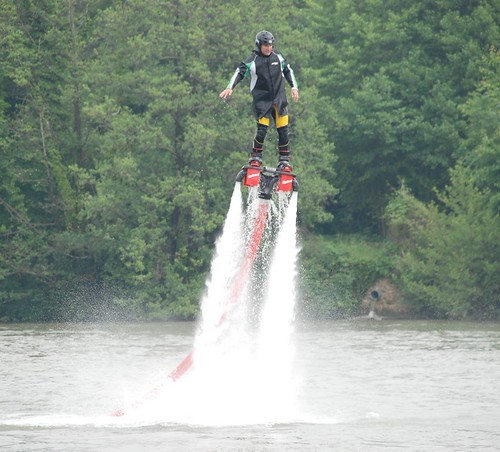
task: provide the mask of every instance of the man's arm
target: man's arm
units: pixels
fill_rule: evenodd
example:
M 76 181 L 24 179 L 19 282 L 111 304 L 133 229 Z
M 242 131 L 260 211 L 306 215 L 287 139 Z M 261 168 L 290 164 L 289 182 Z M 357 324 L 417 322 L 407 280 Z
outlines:
M 292 98 L 296 103 L 299 99 L 298 85 L 297 83 L 294 72 L 289 63 L 283 57 L 283 74 L 285 78 L 289 84 L 291 88 L 291 92 Z
M 248 71 L 248 67 L 245 62 L 242 62 L 235 71 L 228 84 L 226 88 L 218 96 L 224 99 L 232 95 L 233 90 L 240 81 L 244 79 Z

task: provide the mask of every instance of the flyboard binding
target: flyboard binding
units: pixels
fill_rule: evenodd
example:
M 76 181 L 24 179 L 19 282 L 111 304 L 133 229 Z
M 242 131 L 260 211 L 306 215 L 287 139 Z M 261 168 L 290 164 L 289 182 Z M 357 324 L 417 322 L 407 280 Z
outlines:
M 274 187 L 278 191 L 288 192 L 292 191 L 298 191 L 298 182 L 295 174 L 291 171 L 290 167 L 286 167 L 284 170 L 258 165 L 247 165 L 242 167 L 236 178 L 236 182 L 243 182 L 246 187 L 254 187 L 259 186 L 259 198 L 268 200 L 272 198 L 273 191 Z
M 289 192 L 298 191 L 298 183 L 296 175 L 289 166 L 282 170 L 258 165 L 246 165 L 237 173 L 236 182 L 242 183 L 248 187 L 258 187 L 258 197 L 263 200 L 271 200 L 274 191 Z M 222 325 L 228 316 L 230 306 L 236 302 L 244 287 L 244 282 L 251 270 L 259 249 L 260 244 L 265 228 L 270 203 L 262 202 L 258 207 L 256 218 L 248 245 L 239 271 L 234 281 L 230 296 L 228 309 L 222 314 L 216 326 Z M 179 364 L 176 368 L 167 375 L 168 380 L 174 382 L 181 378 L 192 366 L 194 362 L 195 349 L 193 348 Z M 161 385 L 152 390 L 135 403 L 128 406 L 129 409 L 139 406 L 143 401 L 149 399 L 158 394 L 161 389 Z M 118 417 L 125 415 L 125 409 L 121 408 L 111 412 L 111 416 Z

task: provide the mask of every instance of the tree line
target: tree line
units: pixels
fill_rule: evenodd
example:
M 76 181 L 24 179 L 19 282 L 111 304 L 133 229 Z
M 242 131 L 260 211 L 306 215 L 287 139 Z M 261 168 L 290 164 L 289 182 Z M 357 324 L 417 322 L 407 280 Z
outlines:
M 252 51 L 255 33 L 266 28 L 274 33 L 278 46 L 295 69 L 302 101 L 291 106 L 292 163 L 300 176 L 299 219 L 302 241 L 302 309 L 315 317 L 354 313 L 363 293 L 380 276 L 395 280 L 415 314 L 449 318 L 497 318 L 500 311 L 499 221 L 499 70 L 500 12 L 494 0 L 362 0 L 293 0 L 286 5 L 273 0 L 266 3 L 172 0 L 4 0 L 0 6 L 0 320 L 97 319 L 114 316 L 144 319 L 187 319 L 195 317 L 217 236 L 220 232 L 237 170 L 247 160 L 255 127 L 247 85 L 241 84 L 227 103 L 217 97 L 237 64 Z M 274 163 L 277 154 L 270 131 L 264 156 L 266 163 Z

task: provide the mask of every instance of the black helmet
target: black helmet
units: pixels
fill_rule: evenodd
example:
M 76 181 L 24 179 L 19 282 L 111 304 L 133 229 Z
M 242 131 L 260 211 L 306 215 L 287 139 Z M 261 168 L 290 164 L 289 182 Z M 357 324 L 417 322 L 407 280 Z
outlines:
M 256 35 L 255 42 L 256 46 L 260 49 L 260 46 L 264 44 L 273 45 L 274 45 L 275 41 L 273 34 L 268 31 L 261 31 Z

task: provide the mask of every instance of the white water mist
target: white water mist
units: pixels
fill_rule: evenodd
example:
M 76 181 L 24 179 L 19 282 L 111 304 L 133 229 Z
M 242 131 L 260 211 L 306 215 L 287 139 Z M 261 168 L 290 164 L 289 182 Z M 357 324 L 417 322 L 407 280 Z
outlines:
M 296 418 L 293 409 L 296 397 L 292 367 L 293 354 L 292 327 L 295 305 L 295 283 L 297 254 L 296 227 L 297 193 L 293 193 L 289 200 L 280 192 L 277 204 L 257 198 L 255 190 L 250 192 L 244 210 L 240 184 L 236 183 L 221 237 L 218 239 L 205 294 L 201 303 L 201 315 L 195 339 L 194 364 L 190 371 L 175 383 L 166 385 L 155 403 L 157 408 L 149 406 L 163 422 L 179 422 L 191 424 L 234 425 L 289 422 Z M 264 204 L 268 207 L 266 225 L 259 252 L 260 263 L 249 273 L 242 272 L 247 250 L 259 210 Z M 234 291 L 235 285 L 242 289 Z

